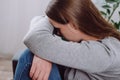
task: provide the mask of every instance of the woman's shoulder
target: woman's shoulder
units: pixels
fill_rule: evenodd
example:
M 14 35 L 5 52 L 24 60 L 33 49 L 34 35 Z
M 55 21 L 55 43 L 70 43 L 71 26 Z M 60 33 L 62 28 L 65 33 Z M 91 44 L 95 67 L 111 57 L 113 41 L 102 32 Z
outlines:
M 117 54 L 119 50 L 120 52 L 120 42 L 117 38 L 113 37 L 107 37 L 99 41 L 100 45 L 101 43 L 102 45 L 105 49 L 107 49 L 111 52 L 112 51 L 116 52 L 117 50 Z
M 83 41 L 81 43 L 87 45 L 89 47 L 93 49 L 96 49 L 97 48 L 97 49 L 99 50 L 99 49 L 104 49 L 111 52 L 112 50 L 119 50 L 120 51 L 119 49 L 120 49 L 120 41 L 116 38 L 115 37 L 107 37 L 100 40 L 94 41 L 95 40 Z M 99 49 L 98 49 L 99 48 Z
M 106 37 L 100 40 L 93 40 L 95 41 L 91 40 L 87 42 L 91 42 L 98 43 L 99 42 L 104 43 L 108 43 L 115 42 L 120 43 L 120 40 L 116 39 L 118 38 L 112 37 Z
M 92 40 L 84 41 L 84 40 L 80 42 L 85 43 L 97 43 L 95 44 L 100 43 L 107 43 L 116 42 L 120 43 L 120 42 L 117 38 L 113 37 L 105 37 L 105 38 L 98 40 Z
M 47 16 L 45 15 L 40 15 L 42 16 L 37 16 L 33 17 L 31 21 L 30 22 L 30 29 L 32 29 L 34 25 L 35 28 L 36 25 L 40 26 L 41 24 L 45 24 L 49 26 L 51 26 L 50 22 L 49 21 Z
M 44 15 L 40 15 L 42 16 L 34 16 L 31 21 L 32 22 L 36 22 L 40 20 L 44 17 L 46 16 Z
M 32 24 L 34 24 L 39 23 L 42 19 L 46 19 L 48 17 L 44 15 L 40 15 L 42 16 L 36 16 L 32 18 L 31 23 Z
M 107 37 L 101 40 L 102 43 L 111 44 L 115 44 L 120 46 L 120 40 L 116 39 L 118 38 L 112 37 Z

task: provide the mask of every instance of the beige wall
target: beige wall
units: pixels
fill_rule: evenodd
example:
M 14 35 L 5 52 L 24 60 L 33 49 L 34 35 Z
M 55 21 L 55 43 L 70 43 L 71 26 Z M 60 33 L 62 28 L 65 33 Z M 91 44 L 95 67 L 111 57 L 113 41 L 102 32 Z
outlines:
M 21 51 L 21 50 L 25 49 L 25 47 L 22 42 L 23 37 L 26 33 L 28 31 L 30 20 L 35 16 L 44 14 L 44 11 L 47 5 L 50 0 L 0 0 L 0 57 L 7 57 L 8 55 L 12 55 L 16 53 Z

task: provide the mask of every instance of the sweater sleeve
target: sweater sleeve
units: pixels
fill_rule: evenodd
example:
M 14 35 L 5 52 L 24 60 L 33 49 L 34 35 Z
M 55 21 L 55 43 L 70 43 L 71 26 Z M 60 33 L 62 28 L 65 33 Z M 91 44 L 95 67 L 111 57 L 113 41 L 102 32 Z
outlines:
M 111 62 L 111 56 L 109 55 L 109 51 L 105 46 L 100 43 L 96 41 L 82 41 L 81 43 L 71 42 L 65 41 L 60 38 L 62 37 L 57 36 L 52 34 L 54 28 L 53 27 L 49 22 L 48 17 L 37 17 L 33 19 L 31 23 L 31 28 L 24 38 L 23 40 L 25 45 L 36 55 L 42 58 L 52 62 L 55 63 L 69 67 L 94 73 L 95 72 L 99 72 L 103 71 L 110 66 Z

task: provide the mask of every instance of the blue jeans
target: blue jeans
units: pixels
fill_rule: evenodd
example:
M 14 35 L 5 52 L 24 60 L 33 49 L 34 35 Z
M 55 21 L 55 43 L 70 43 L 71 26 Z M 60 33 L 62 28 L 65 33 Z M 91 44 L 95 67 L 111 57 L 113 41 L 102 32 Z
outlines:
M 26 49 L 23 54 L 20 58 L 18 62 L 17 67 L 15 73 L 14 80 L 32 80 L 29 76 L 30 69 L 31 67 L 34 54 L 28 49 Z M 60 75 L 59 70 L 56 64 L 52 64 L 52 69 L 48 80 L 61 80 L 61 76 Z

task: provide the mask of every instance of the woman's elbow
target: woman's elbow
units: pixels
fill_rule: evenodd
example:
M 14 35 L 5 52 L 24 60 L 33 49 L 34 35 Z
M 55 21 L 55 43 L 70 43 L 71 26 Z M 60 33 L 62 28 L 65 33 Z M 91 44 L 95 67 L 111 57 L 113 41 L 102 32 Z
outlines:
M 30 41 L 31 36 L 27 35 L 25 35 L 22 41 L 25 45 L 28 45 Z

